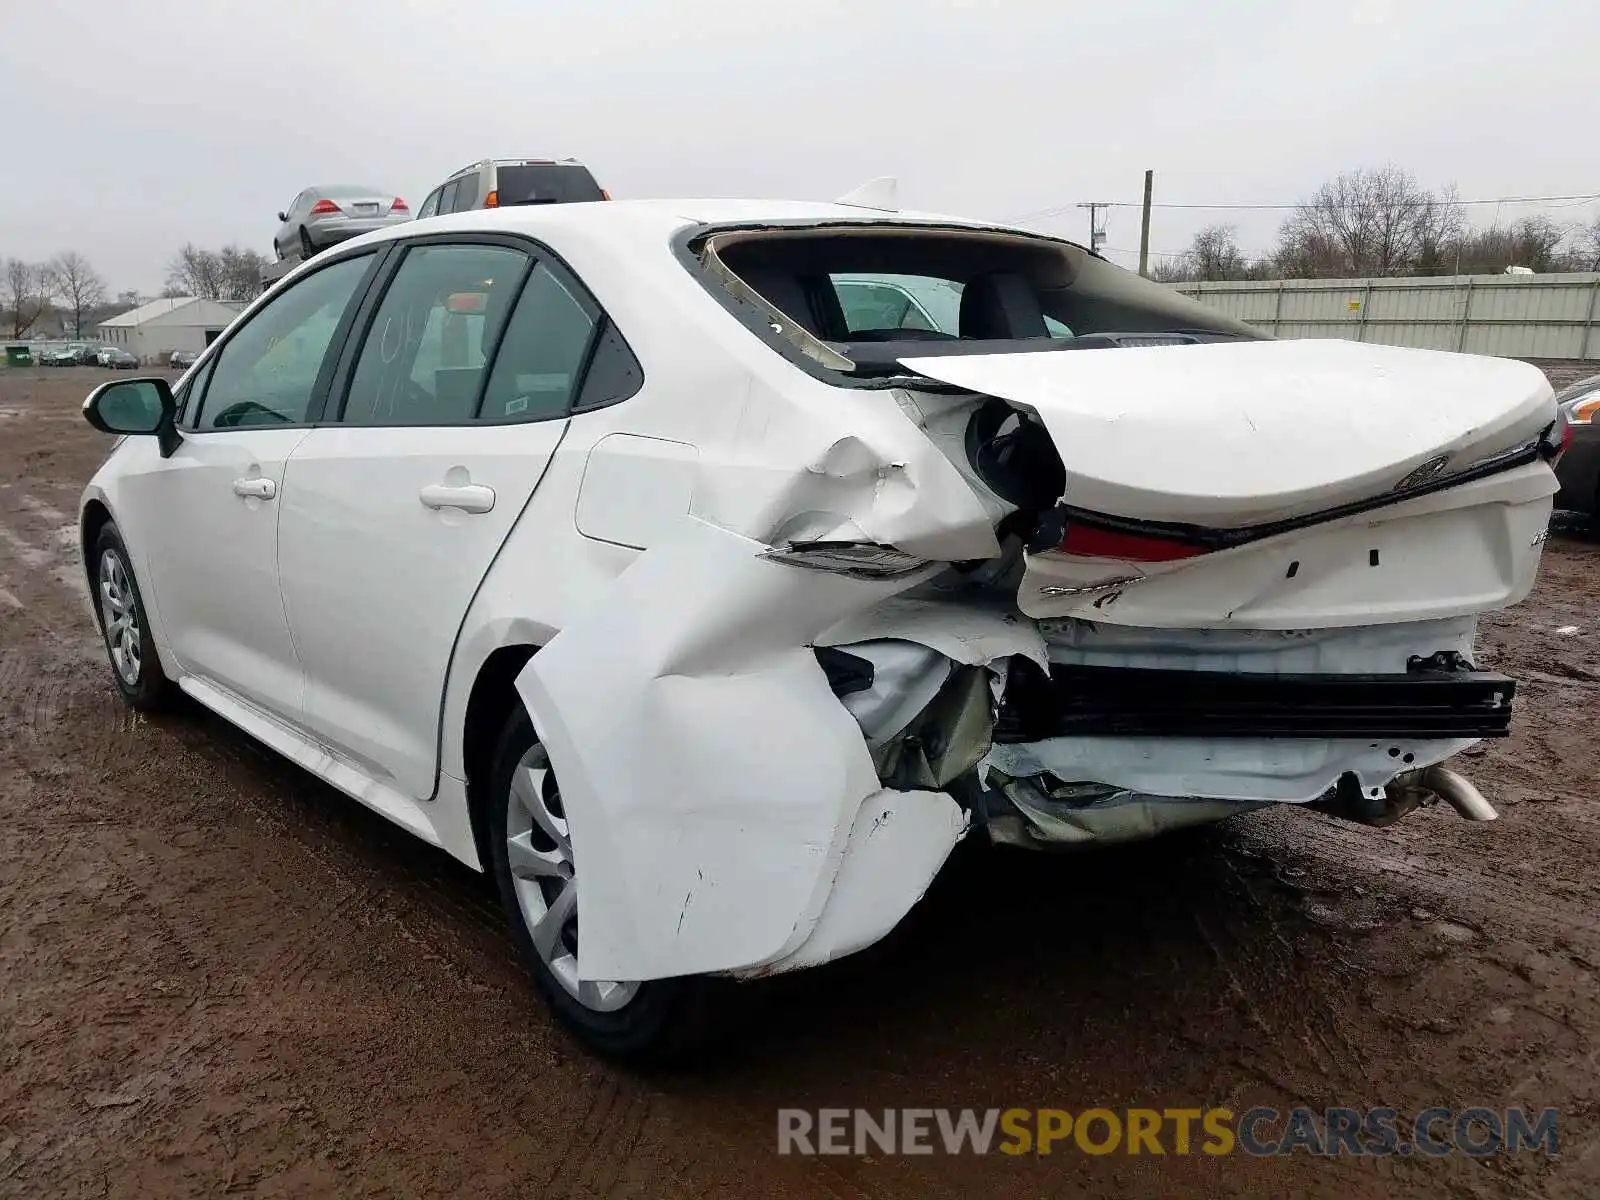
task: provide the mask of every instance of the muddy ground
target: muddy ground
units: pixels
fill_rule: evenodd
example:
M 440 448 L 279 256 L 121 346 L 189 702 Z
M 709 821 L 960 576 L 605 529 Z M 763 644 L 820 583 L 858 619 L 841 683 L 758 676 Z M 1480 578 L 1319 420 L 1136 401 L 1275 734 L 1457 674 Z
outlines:
M 1385 832 L 1286 811 L 1096 857 L 961 854 L 903 928 L 878 948 L 829 968 L 736 990 L 721 1052 L 688 1074 L 642 1077 L 594 1063 L 553 1026 L 517 966 L 484 882 L 202 713 L 139 720 L 117 701 L 83 600 L 71 529 L 78 491 L 109 448 L 77 415 L 95 371 L 0 371 L 0 1194 L 23 1196 L 750 1196 L 1600 1195 L 1600 542 L 1553 536 L 1533 599 L 1484 623 L 1482 659 L 1521 679 L 1517 732 L 1465 761 L 1504 819 L 1477 825 L 1432 808 Z M 785 1158 L 775 1154 L 778 1107 L 1246 1106 L 1559 1107 L 1559 1157 L 1331 1160 L 1124 1156 Z

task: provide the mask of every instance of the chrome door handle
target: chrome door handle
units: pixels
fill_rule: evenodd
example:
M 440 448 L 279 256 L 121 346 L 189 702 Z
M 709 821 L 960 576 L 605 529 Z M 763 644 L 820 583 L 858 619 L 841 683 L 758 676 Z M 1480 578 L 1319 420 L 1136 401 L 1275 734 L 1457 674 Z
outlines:
M 268 478 L 258 478 L 241 478 L 233 481 L 232 488 L 235 495 L 246 498 L 256 498 L 266 500 L 274 499 L 276 492 L 276 487 L 274 481 Z
M 492 510 L 496 499 L 494 491 L 486 486 L 473 484 L 457 485 L 436 484 L 425 486 L 418 496 L 425 507 L 436 510 L 450 508 L 476 514 L 486 513 Z

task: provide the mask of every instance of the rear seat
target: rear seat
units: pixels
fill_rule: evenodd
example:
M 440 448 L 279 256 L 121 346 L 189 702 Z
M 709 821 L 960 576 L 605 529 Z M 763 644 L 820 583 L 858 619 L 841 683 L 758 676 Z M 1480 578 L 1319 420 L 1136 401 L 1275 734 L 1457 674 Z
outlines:
M 959 312 L 959 332 L 962 339 L 984 340 L 1050 338 L 1036 290 L 1026 278 L 1015 273 L 994 272 L 973 276 L 963 289 Z
M 740 273 L 742 279 L 776 308 L 796 322 L 809 333 L 821 340 L 840 340 L 846 336 L 847 328 L 843 312 L 831 282 L 825 277 L 809 277 L 770 267 L 751 267 Z

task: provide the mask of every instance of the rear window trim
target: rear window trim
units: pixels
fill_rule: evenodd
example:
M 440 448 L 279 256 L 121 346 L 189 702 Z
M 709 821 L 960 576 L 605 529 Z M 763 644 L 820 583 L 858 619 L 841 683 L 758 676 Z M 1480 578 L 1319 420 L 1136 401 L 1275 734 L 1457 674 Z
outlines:
M 672 250 L 682 266 L 731 315 L 777 353 L 810 376 L 833 386 L 872 391 L 911 387 L 924 391 L 965 395 L 969 390 L 914 374 L 862 376 L 847 368 L 826 365 L 833 358 L 853 366 L 852 361 L 802 328 L 758 294 L 718 258 L 711 241 L 722 234 L 787 230 L 867 229 L 905 229 L 928 233 L 987 234 L 1024 238 L 1051 245 L 1070 248 L 1109 263 L 1105 256 L 1068 239 L 997 225 L 911 220 L 878 220 L 837 217 L 733 223 L 699 222 L 680 230 L 671 241 Z M 722 281 L 724 276 L 736 281 L 749 298 L 737 294 Z M 774 320 L 781 323 L 788 333 L 773 329 Z

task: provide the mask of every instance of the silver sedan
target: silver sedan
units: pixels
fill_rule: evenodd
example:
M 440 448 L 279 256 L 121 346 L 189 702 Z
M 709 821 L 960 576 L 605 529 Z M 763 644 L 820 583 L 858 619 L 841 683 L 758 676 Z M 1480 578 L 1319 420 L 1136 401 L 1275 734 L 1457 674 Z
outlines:
M 289 207 L 277 214 L 281 224 L 274 238 L 274 248 L 279 261 L 291 258 L 308 259 L 321 250 L 364 233 L 411 220 L 411 213 L 405 201 L 391 191 L 358 185 L 329 185 L 308 188 L 297 195 Z

